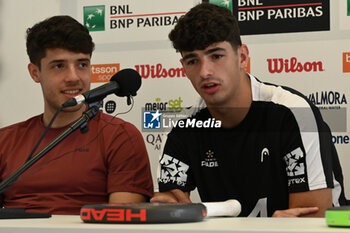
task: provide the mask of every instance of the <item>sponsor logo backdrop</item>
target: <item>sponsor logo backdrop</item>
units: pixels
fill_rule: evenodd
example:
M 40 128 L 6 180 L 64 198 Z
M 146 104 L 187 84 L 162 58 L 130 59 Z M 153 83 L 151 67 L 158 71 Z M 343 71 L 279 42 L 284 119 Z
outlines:
M 321 109 L 323 115 L 333 131 L 333 141 L 336 145 L 343 168 L 347 196 L 350 197 L 350 126 L 349 102 L 350 72 L 350 0 L 329 1 L 302 0 L 208 0 L 206 1 L 227 7 L 238 17 L 242 32 L 242 42 L 248 45 L 250 52 L 250 61 L 248 71 L 263 81 L 284 85 L 297 89 Z M 35 15 L 28 16 L 26 10 L 22 15 L 31 18 L 31 22 L 23 22 L 25 28 L 31 26 L 36 22 L 54 14 L 69 14 L 88 27 L 96 44 L 96 48 L 92 60 L 92 89 L 107 81 L 116 72 L 125 68 L 134 68 L 142 75 L 142 85 L 136 97 L 133 109 L 126 114 L 118 116 L 136 125 L 142 133 L 148 150 L 155 182 L 158 160 L 163 148 L 168 130 L 154 130 L 143 126 L 151 127 L 152 118 L 156 117 L 153 121 L 164 124 L 163 115 L 157 118 L 157 111 L 186 109 L 197 104 L 199 98 L 186 77 L 179 61 L 180 57 L 171 46 L 167 36 L 180 16 L 202 0 L 62 0 L 50 5 L 57 8 L 57 12 L 51 11 L 39 18 Z M 0 127 L 23 120 L 42 111 L 41 93 L 38 86 L 34 86 L 27 77 L 26 93 L 33 93 L 38 100 L 36 110 L 21 100 L 13 98 L 15 102 L 10 105 L 2 103 L 8 110 L 7 114 L 1 114 Z M 0 92 L 4 97 L 14 96 L 13 86 L 23 86 L 16 83 L 16 77 L 2 57 L 0 63 L 2 70 Z M 108 95 L 104 102 L 103 110 L 113 115 L 129 110 L 126 99 Z M 20 65 L 24 75 L 28 76 L 24 64 L 18 64 L 17 59 L 24 56 L 25 48 L 20 46 L 21 53 L 12 63 L 13 70 L 17 70 Z M 12 38 L 23 38 L 20 45 L 24 47 L 23 30 Z M 12 28 L 19 28 L 14 17 Z M 11 9 L 16 11 L 16 0 Z M 5 32 L 2 37 L 6 39 L 7 34 Z M 12 12 L 4 9 L 3 13 Z M 50 4 L 45 5 L 49 10 Z

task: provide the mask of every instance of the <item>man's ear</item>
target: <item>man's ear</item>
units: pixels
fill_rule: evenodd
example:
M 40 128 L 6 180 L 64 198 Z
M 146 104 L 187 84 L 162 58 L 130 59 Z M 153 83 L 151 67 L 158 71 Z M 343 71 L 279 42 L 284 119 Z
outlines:
M 240 62 L 240 66 L 242 69 L 246 69 L 247 65 L 248 65 L 249 57 L 249 52 L 248 47 L 244 44 L 242 44 L 239 48 L 238 50 L 239 54 Z
M 185 61 L 184 61 L 181 57 L 180 62 L 183 68 L 187 78 L 188 78 L 187 73 L 186 75 L 186 70 L 184 64 Z
M 32 63 L 29 63 L 28 65 L 28 69 L 29 73 L 32 78 L 36 83 L 40 83 L 40 71 L 38 66 Z
M 179 60 L 183 68 L 184 68 L 184 62 L 182 58 Z

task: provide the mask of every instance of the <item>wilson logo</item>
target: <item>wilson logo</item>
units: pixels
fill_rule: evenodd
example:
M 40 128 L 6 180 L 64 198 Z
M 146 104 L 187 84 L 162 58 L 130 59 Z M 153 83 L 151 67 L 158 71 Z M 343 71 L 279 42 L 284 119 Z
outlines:
M 153 78 L 165 78 L 169 77 L 171 78 L 178 77 L 176 78 L 182 77 L 186 77 L 185 73 L 183 68 L 166 68 L 162 66 L 163 65 L 159 63 L 155 65 L 135 65 L 135 68 L 142 78 L 147 79 L 150 77 Z
M 270 73 L 280 73 L 284 72 L 288 73 L 293 72 L 291 73 L 300 72 L 317 72 L 324 71 L 323 67 L 323 63 L 321 61 L 307 62 L 303 63 L 298 61 L 296 57 L 291 57 L 293 58 L 287 59 L 279 58 L 267 59 L 268 65 L 268 69 Z

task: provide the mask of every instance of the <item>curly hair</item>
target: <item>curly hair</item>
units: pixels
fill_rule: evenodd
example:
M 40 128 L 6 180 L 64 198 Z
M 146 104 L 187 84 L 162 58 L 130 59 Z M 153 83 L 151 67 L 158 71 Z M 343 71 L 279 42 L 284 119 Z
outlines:
M 88 54 L 92 55 L 92 51 L 94 50 L 94 44 L 87 28 L 86 28 L 76 20 L 69 16 L 54 16 L 36 24 L 32 27 L 27 29 L 26 45 L 27 49 L 27 53 L 31 62 L 38 66 L 40 69 L 40 62 L 42 58 L 46 56 L 46 49 L 50 49 L 59 48 L 68 50 L 74 52 Z
M 185 51 L 202 50 L 214 43 L 218 42 L 227 41 L 235 48 L 242 45 L 238 23 L 232 12 L 223 7 L 208 3 L 202 3 L 197 5 L 184 15 L 181 16 L 174 29 L 169 34 L 169 38 L 172 42 L 175 49 L 179 52 Z

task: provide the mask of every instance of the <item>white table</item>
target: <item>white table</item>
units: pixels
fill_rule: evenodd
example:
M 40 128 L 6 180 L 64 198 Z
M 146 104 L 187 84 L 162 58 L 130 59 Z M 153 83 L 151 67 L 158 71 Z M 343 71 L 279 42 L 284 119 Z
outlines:
M 327 226 L 324 218 L 208 218 L 201 222 L 189 223 L 165 224 L 91 224 L 83 223 L 79 216 L 63 215 L 54 215 L 50 218 L 40 219 L 0 219 L 0 233 L 71 233 L 120 233 L 131 233 L 142 232 L 149 233 L 153 232 L 157 233 L 162 232 L 178 232 L 185 233 L 189 232 L 193 233 L 202 232 L 208 233 L 213 232 L 235 232 L 239 233 L 244 232 L 260 233 L 275 232 L 301 233 L 330 232 L 350 232 L 350 228 L 332 228 Z

